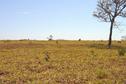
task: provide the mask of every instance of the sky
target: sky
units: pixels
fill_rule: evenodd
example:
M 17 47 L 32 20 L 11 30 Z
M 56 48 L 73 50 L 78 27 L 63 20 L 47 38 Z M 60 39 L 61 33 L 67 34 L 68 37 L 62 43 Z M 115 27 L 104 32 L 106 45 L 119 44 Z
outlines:
M 0 0 L 0 39 L 5 39 L 3 40 L 10 39 L 36 39 L 40 40 L 42 39 L 46 40 L 49 35 L 53 35 L 54 39 L 66 39 L 75 40 L 80 38 L 84 40 L 107 40 L 109 35 L 109 23 L 102 22 L 100 21 L 96 18 L 92 16 L 93 11 L 95 11 L 97 2 L 97 0 Z M 116 40 L 120 39 L 122 37 L 120 36 L 126 35 L 126 22 L 125 18 L 120 20 L 121 26 L 118 27 L 121 29 L 116 29 L 116 27 L 113 31 L 113 39 Z

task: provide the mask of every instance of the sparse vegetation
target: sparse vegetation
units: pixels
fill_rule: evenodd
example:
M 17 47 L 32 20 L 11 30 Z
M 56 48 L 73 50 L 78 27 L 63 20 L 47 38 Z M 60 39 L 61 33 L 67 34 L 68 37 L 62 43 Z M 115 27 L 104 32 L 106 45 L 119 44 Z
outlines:
M 119 56 L 124 56 L 126 52 L 126 49 L 122 48 L 123 49 L 118 49 Z
M 119 55 L 118 51 L 119 47 L 121 49 L 126 47 L 126 42 L 124 41 L 120 44 L 115 41 L 114 43 L 113 41 L 113 45 L 112 49 L 107 49 L 106 45 L 107 41 L 59 41 L 62 46 L 61 48 L 57 47 L 56 41 L 32 41 L 32 44 L 29 44 L 30 41 L 7 41 L 9 42 L 0 41 L 0 84 L 104 84 L 102 83 L 109 84 L 125 84 L 126 80 L 126 56 L 124 56 L 120 58 L 117 56 Z M 43 59 L 43 58 L 48 55 L 49 57 L 48 62 Z M 46 53 L 42 53 L 44 52 L 48 52 L 48 54 Z
M 48 62 L 50 58 L 49 55 L 49 53 L 47 51 L 43 54 L 45 55 L 44 59 Z

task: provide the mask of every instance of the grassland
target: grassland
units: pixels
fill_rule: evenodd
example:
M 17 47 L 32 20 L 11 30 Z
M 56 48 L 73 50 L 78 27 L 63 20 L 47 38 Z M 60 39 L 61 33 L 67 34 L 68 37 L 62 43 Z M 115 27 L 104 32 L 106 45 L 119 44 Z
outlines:
M 126 84 L 126 54 L 123 56 L 119 56 L 118 51 L 118 49 L 122 48 L 126 48 L 126 42 L 120 42 L 122 43 L 115 41 L 113 43 L 113 48 L 108 50 L 106 44 L 108 43 L 104 41 L 51 41 L 0 41 L 0 84 Z M 46 56 L 45 52 L 48 52 L 49 57 L 48 61 L 45 60 L 45 56 Z

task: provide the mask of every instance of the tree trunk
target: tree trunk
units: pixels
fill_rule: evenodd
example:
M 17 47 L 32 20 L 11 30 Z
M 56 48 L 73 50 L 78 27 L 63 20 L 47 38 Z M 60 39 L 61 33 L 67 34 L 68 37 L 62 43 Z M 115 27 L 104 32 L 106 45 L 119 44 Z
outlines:
M 113 30 L 114 18 L 111 22 L 110 29 L 109 40 L 108 44 L 108 48 L 111 48 L 112 40 L 112 32 Z

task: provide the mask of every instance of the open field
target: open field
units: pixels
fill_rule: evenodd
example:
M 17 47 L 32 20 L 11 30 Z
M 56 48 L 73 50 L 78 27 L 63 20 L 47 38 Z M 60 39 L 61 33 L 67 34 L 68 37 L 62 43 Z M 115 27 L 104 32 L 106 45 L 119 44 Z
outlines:
M 0 84 L 126 84 L 126 54 L 123 56 L 119 56 L 118 49 L 122 48 L 126 48 L 126 42 L 120 42 L 122 43 L 115 41 L 113 43 L 113 47 L 111 50 L 106 48 L 107 42 L 103 41 L 0 41 Z M 47 51 L 49 57 L 48 61 L 45 60 L 46 54 Z

